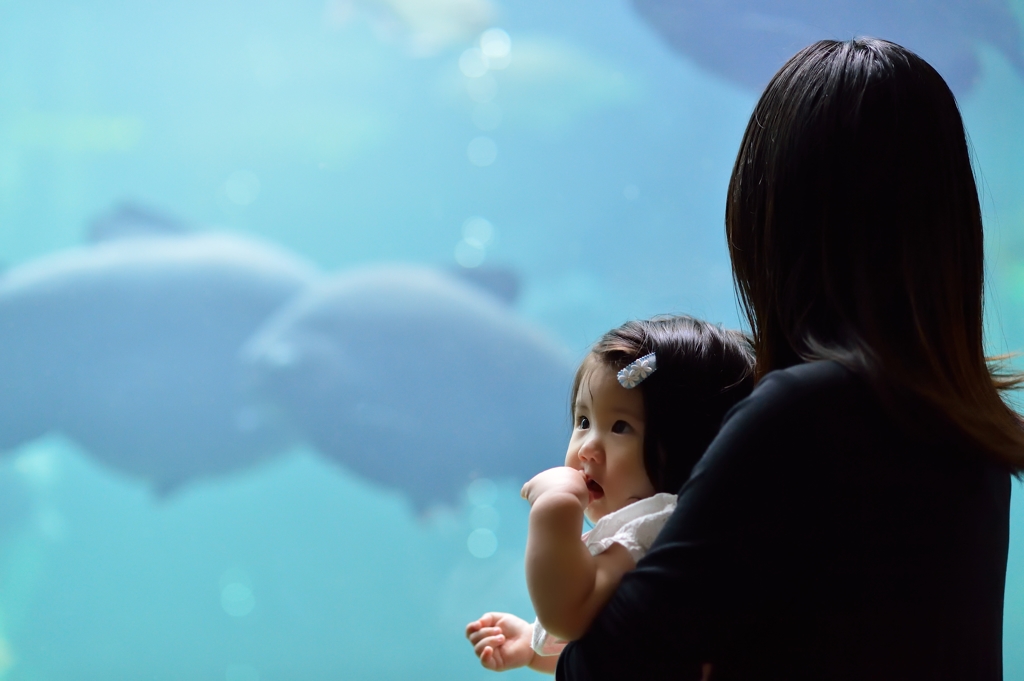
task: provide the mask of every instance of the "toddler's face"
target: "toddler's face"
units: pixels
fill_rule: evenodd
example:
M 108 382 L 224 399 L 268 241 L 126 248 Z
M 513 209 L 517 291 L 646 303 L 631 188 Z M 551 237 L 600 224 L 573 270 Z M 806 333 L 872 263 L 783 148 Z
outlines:
M 583 378 L 576 396 L 574 410 L 575 422 L 565 461 L 566 466 L 581 470 L 586 474 L 590 493 L 590 502 L 584 514 L 593 522 L 633 502 L 653 495 L 655 491 L 646 473 L 643 462 L 644 408 L 642 393 L 638 389 L 627 390 L 617 382 L 615 370 L 599 363 Z

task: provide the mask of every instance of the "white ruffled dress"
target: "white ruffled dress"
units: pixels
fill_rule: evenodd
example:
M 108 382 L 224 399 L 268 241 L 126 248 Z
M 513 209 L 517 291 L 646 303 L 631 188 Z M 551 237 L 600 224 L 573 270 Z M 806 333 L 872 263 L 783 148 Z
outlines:
M 600 519 L 591 530 L 583 535 L 582 539 L 592 555 L 598 555 L 617 543 L 627 549 L 636 563 L 646 554 L 654 540 L 676 507 L 677 496 L 669 493 L 659 493 L 633 503 Z M 537 654 L 545 656 L 558 655 L 567 643 L 548 634 L 537 620 L 533 624 L 532 647 Z

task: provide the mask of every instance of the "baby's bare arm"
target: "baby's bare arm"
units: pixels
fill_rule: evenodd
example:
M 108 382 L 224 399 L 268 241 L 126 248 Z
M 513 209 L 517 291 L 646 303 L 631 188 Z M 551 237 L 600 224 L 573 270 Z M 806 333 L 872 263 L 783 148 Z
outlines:
M 579 537 L 584 508 L 578 494 L 551 488 L 536 497 L 531 508 L 526 554 L 526 572 L 528 589 L 539 621 L 549 633 L 565 640 L 576 640 L 584 634 L 599 611 L 605 605 L 626 572 L 634 568 L 635 564 L 627 550 L 617 543 L 597 556 L 592 556 Z

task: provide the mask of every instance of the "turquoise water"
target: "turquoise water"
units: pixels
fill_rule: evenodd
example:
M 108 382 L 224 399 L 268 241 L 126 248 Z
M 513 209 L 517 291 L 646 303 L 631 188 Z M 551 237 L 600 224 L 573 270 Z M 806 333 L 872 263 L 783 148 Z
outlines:
M 732 325 L 738 324 L 722 230 L 724 195 L 731 164 L 756 93 L 722 79 L 668 48 L 624 1 L 427 0 L 294 1 L 185 0 L 170 4 L 0 0 L 0 261 L 8 270 L 86 243 L 91 222 L 126 200 L 187 223 L 194 232 L 224 232 L 267 240 L 331 273 L 396 262 L 448 270 L 502 268 L 519 282 L 519 296 L 503 314 L 540 332 L 570 358 L 577 358 L 600 333 L 630 317 L 683 311 Z M 462 479 L 456 497 L 426 504 L 357 463 L 359 451 L 340 463 L 307 444 L 293 443 L 252 464 L 196 477 L 162 494 L 148 478 L 55 431 L 12 445 L 0 461 L 0 680 L 118 679 L 264 681 L 283 679 L 486 679 L 461 634 L 464 623 L 490 609 L 532 615 L 521 574 L 527 511 L 512 477 Z M 995 352 L 1024 348 L 1024 82 L 998 51 L 979 43 L 980 80 L 961 100 L 980 172 L 988 234 L 990 342 Z M 1005 634 L 1006 679 L 1024 679 L 1024 501 L 1015 486 Z M 565 444 L 550 440 L 550 465 L 560 462 Z M 388 375 L 384 364 L 379 381 L 402 385 L 409 377 Z M 488 68 L 480 67 L 480 49 L 491 54 Z

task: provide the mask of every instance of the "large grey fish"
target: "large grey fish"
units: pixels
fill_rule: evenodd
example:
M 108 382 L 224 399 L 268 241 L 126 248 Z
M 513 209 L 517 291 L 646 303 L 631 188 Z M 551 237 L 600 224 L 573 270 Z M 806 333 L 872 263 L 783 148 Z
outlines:
M 1024 78 L 1024 46 L 1020 20 L 1005 0 L 735 0 L 632 0 L 637 11 L 675 49 L 704 68 L 731 81 L 760 90 L 788 58 L 807 45 L 819 39 L 846 39 L 861 35 L 889 39 L 917 52 L 939 71 L 958 95 L 967 93 L 979 76 L 978 48 L 982 42 L 992 47 Z
M 319 276 L 312 265 L 267 243 L 225 234 L 197 234 L 126 236 L 115 228 L 116 240 L 52 254 L 16 267 L 0 276 L 0 449 L 9 449 L 53 430 L 64 433 L 110 467 L 150 482 L 159 490 L 168 490 L 188 481 L 241 468 L 285 445 L 287 437 L 246 406 L 238 379 L 238 349 L 272 312 Z
M 569 429 L 567 406 L 573 366 L 563 350 L 494 297 L 464 281 L 440 271 L 408 266 L 370 268 L 334 276 L 307 290 L 275 315 L 242 351 L 256 392 L 289 418 L 310 443 L 357 474 L 385 486 L 402 490 L 418 508 L 453 501 L 474 475 L 525 481 L 538 471 L 561 463 Z

